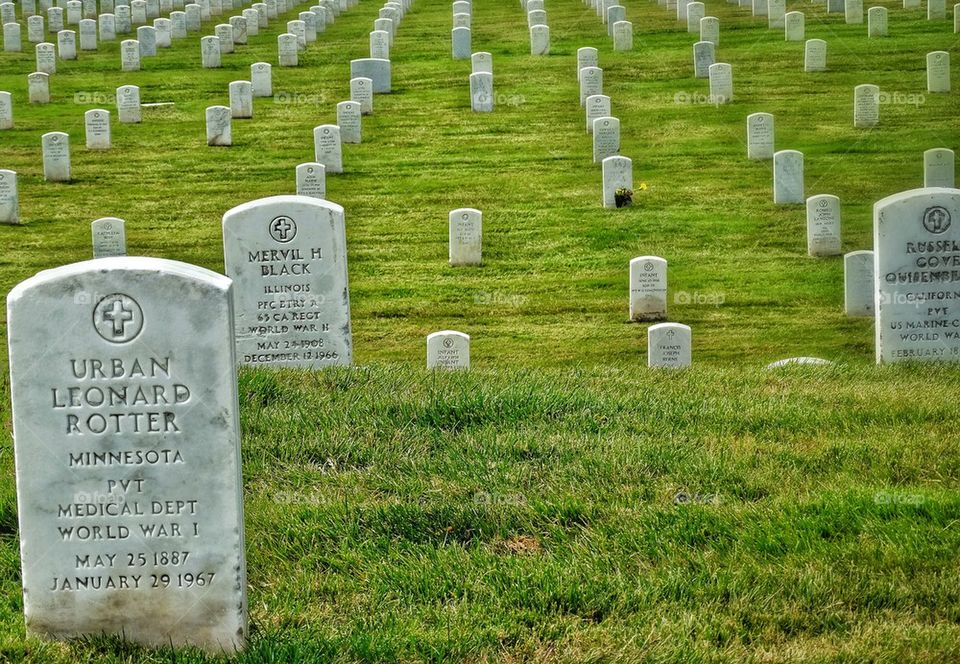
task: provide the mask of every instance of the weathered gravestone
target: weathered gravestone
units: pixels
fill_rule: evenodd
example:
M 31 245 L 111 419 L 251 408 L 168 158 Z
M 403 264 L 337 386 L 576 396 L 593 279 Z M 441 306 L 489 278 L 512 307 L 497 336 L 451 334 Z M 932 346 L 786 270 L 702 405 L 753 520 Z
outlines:
M 121 65 L 121 70 L 125 72 L 135 71 L 139 71 L 141 67 L 140 46 L 138 40 L 123 40 L 120 45 Z
M 228 147 L 232 145 L 232 111 L 230 107 L 217 105 L 206 108 L 205 113 L 206 139 L 208 146 L 217 146 Z
M 580 70 L 579 90 L 580 94 L 580 107 L 585 106 L 587 97 L 594 95 L 603 95 L 603 70 L 598 67 L 586 67 Z
M 696 1 L 687 3 L 687 14 L 686 18 L 687 26 L 687 32 L 691 34 L 695 34 L 699 33 L 700 20 L 706 16 L 704 3 Z
M 57 33 L 57 45 L 58 55 L 61 60 L 68 61 L 77 59 L 77 54 L 76 33 L 71 30 L 62 30 Z
M 93 251 L 93 258 L 101 258 L 113 256 L 126 256 L 125 222 L 119 218 L 107 217 L 96 220 L 91 223 L 91 228 Z
M 810 197 L 806 200 L 806 226 L 808 255 L 812 257 L 820 257 L 840 255 L 841 251 L 841 228 L 840 201 L 838 197 L 827 194 L 823 194 Z
M 42 72 L 35 72 L 27 75 L 28 85 L 28 99 L 31 104 L 46 104 L 50 102 L 49 81 L 49 74 Z
M 924 151 L 924 187 L 938 187 L 955 188 L 955 155 L 952 150 L 944 148 L 937 148 Z
M 876 357 L 879 364 L 906 361 L 958 361 L 960 356 L 960 291 L 955 287 L 960 280 L 960 189 L 924 188 L 902 192 L 881 200 L 874 205 L 874 238 L 876 293 Z
M 336 109 L 337 123 L 340 129 L 340 140 L 344 143 L 361 144 L 362 133 L 360 104 L 352 101 L 338 102 Z
M 36 45 L 35 50 L 36 70 L 41 73 L 50 74 L 56 73 L 56 57 L 55 48 L 52 43 L 44 42 Z
M 606 158 L 618 155 L 620 150 L 620 120 L 615 117 L 600 117 L 593 120 L 593 163 L 602 163 Z
M 804 41 L 805 37 L 805 13 L 797 11 L 792 11 L 785 14 L 784 21 L 785 41 Z
M 372 80 L 374 94 L 383 94 L 390 93 L 392 85 L 391 76 L 391 61 L 386 59 L 363 58 L 350 60 L 350 78 L 368 78 Z
M 113 635 L 150 646 L 196 646 L 212 654 L 233 653 L 245 647 L 247 618 L 239 417 L 229 279 L 199 267 L 157 258 L 99 258 L 42 272 L 13 288 L 7 303 L 22 580 L 27 635 L 50 639 Z
M 252 84 L 248 81 L 232 81 L 228 87 L 228 95 L 233 119 L 248 119 L 253 117 L 253 105 Z
M 246 38 L 258 36 L 260 31 L 259 24 L 259 14 L 256 9 L 249 8 L 244 10 L 240 13 L 244 21 L 245 36 Z
M 220 47 L 219 38 L 215 36 L 205 36 L 200 39 L 200 44 L 202 63 L 202 68 L 220 68 L 222 56 Z
M 71 169 L 69 139 L 68 134 L 61 132 L 49 132 L 42 136 L 43 171 L 45 180 L 53 182 L 69 182 L 71 178 Z
M 827 45 L 825 41 L 820 39 L 810 39 L 805 42 L 804 61 L 804 72 L 817 72 L 826 71 L 827 67 Z
M 774 116 L 769 113 L 758 112 L 747 116 L 747 159 L 758 160 L 772 159 L 774 154 L 775 134 L 775 125 Z
M 158 18 L 153 21 L 154 32 L 156 39 L 156 46 L 159 48 L 169 48 L 172 43 L 172 25 L 170 19 L 164 18 Z
M 32 16 L 27 19 L 27 36 L 28 42 L 35 44 L 42 43 L 44 38 L 44 17 L 37 15 L 36 16 Z
M 343 208 L 328 201 L 302 196 L 276 196 L 246 203 L 227 212 L 223 219 L 225 271 L 235 282 L 234 297 L 238 359 L 243 365 L 317 368 L 333 365 L 351 365 L 352 345 L 345 231 Z
M 18 192 L 17 183 L 17 175 L 14 171 L 0 169 L 0 223 L 5 224 L 20 224 Z
M 648 368 L 684 368 L 691 366 L 691 327 L 677 323 L 661 323 L 648 327 Z
M 491 73 L 483 72 L 470 74 L 470 81 L 471 108 L 473 112 L 491 112 L 494 110 L 493 77 Z
M 296 191 L 297 195 L 321 199 L 326 199 L 325 176 L 325 168 L 322 164 L 314 162 L 302 163 L 296 167 Z
M 732 65 L 725 63 L 716 63 L 709 66 L 708 72 L 710 91 L 710 99 L 711 103 L 718 104 L 730 103 L 733 99 L 733 86 Z
M 454 266 L 473 266 L 480 265 L 482 261 L 482 212 L 472 208 L 462 208 L 451 211 L 448 216 L 449 252 L 449 265 Z
M 927 68 L 927 91 L 933 93 L 949 93 L 951 89 L 950 62 L 950 54 L 945 51 L 936 51 L 928 54 L 926 58 Z
M 470 338 L 466 333 L 448 330 L 433 333 L 427 336 L 427 370 L 435 369 L 452 370 L 470 369 Z
M 272 66 L 264 62 L 260 62 L 250 65 L 250 72 L 253 97 L 271 97 L 273 93 L 272 88 Z
M 298 45 L 298 38 L 295 34 L 287 33 L 277 36 L 278 50 L 278 64 L 282 67 L 297 67 L 299 62 Z
M 626 21 L 626 8 L 616 3 L 615 5 L 609 6 L 606 11 L 606 21 L 608 33 L 608 37 L 613 37 L 613 27 L 615 23 L 622 21 Z M 547 24 L 545 20 L 543 24 Z
M 774 203 L 779 205 L 800 204 L 805 203 L 804 170 L 804 154 L 795 150 L 782 150 L 773 154 Z
M 863 24 L 863 0 L 844 0 L 844 4 L 845 24 Z
M 172 40 L 185 39 L 188 34 L 186 19 L 186 13 L 183 11 L 175 11 L 170 13 L 170 36 Z
M 711 16 L 706 16 L 700 20 L 699 28 L 700 38 L 700 42 L 710 42 L 719 47 L 720 23 L 718 18 Z
M 151 57 L 156 56 L 156 29 L 152 26 L 141 26 L 137 28 L 136 33 L 140 48 L 140 53 L 141 57 Z
M 666 319 L 667 301 L 667 261 L 661 257 L 653 256 L 641 256 L 631 260 L 629 266 L 629 286 L 630 290 L 629 305 L 629 316 L 631 321 L 654 321 Z
M 613 51 L 629 51 L 633 49 L 633 23 L 625 21 L 618 21 L 612 25 Z
M 550 30 L 548 26 L 544 25 L 536 25 L 529 28 L 530 42 L 530 54 L 536 56 L 542 56 L 549 55 L 550 49 Z
M 848 253 L 844 257 L 844 306 L 846 315 L 852 317 L 873 317 L 875 305 L 874 300 L 875 289 L 874 268 L 874 251 L 861 250 Z
M 14 121 L 12 99 L 11 93 L 4 91 L 0 91 L 0 130 L 12 129 L 14 125 Z
M 453 14 L 453 28 L 471 28 L 472 22 L 472 18 L 470 14 L 463 13 Z
M 478 52 L 471 55 L 471 65 L 472 73 L 487 73 L 492 74 L 493 72 L 492 55 L 488 52 Z
M 328 125 L 315 126 L 314 133 L 314 139 L 315 161 L 323 165 L 326 172 L 337 174 L 343 172 L 342 157 L 342 145 L 340 135 L 340 128 L 336 125 Z
M 715 62 L 715 43 L 708 41 L 701 41 L 694 44 L 693 50 L 694 72 L 696 78 L 704 79 L 709 77 L 709 69 Z
M 598 67 L 598 52 L 596 48 L 590 47 L 582 47 L 577 49 L 577 71 L 578 81 L 580 80 L 582 70 L 587 67 Z
M 857 128 L 870 128 L 876 126 L 879 122 L 880 90 L 878 86 L 869 84 L 864 84 L 856 86 L 854 93 L 854 126 Z
M 108 111 L 101 109 L 93 109 L 85 112 L 84 116 L 85 120 L 85 129 L 86 147 L 89 149 L 109 149 L 111 145 L 110 120 L 110 115 Z
M 624 207 L 630 203 L 625 197 L 626 192 L 630 192 L 631 200 L 633 187 L 632 160 L 622 156 L 610 156 L 602 160 L 602 173 L 603 207 L 608 208 L 617 208 Z M 603 119 L 595 121 L 594 141 L 596 141 L 598 134 L 598 127 Z
M 377 59 L 385 59 L 389 60 L 390 56 L 390 40 L 388 31 L 378 30 L 374 30 L 369 34 L 370 48 L 370 58 Z
M 102 41 L 115 41 L 117 32 L 116 29 L 116 20 L 114 14 L 101 14 L 98 19 L 98 27 L 99 39 Z
M 221 54 L 230 54 L 235 52 L 233 28 L 229 23 L 216 25 L 214 29 L 214 36 L 218 37 Z
M 945 0 L 927 0 L 927 20 L 946 20 L 946 4 Z
M 593 121 L 598 118 L 611 116 L 611 102 L 609 96 L 600 94 L 596 95 L 592 95 L 587 98 L 585 107 L 586 129 L 587 133 L 593 133 Z
M 142 119 L 142 112 L 139 86 L 129 85 L 118 87 L 116 93 L 117 115 L 119 122 L 125 124 L 133 124 L 140 123 Z
M 768 29 L 783 29 L 785 26 L 786 0 L 768 0 L 768 10 L 767 14 L 768 20 Z
M 372 86 L 372 80 L 368 78 L 361 78 L 354 78 L 350 80 L 350 99 L 360 105 L 360 111 L 362 115 L 369 115 L 373 113 L 373 102 L 374 100 Z
M 18 23 L 12 22 L 3 25 L 3 30 L 4 52 L 21 52 L 22 47 L 21 28 Z

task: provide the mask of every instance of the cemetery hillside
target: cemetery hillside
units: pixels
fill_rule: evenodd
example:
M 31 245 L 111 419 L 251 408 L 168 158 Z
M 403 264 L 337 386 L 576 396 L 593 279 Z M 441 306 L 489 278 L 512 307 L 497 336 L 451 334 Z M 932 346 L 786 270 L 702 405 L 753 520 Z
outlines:
M 933 0 L 0 0 L 0 289 L 4 293 L 0 460 L 0 662 L 801 662 L 960 662 L 960 210 L 954 165 L 960 130 L 956 67 L 960 45 L 960 6 Z

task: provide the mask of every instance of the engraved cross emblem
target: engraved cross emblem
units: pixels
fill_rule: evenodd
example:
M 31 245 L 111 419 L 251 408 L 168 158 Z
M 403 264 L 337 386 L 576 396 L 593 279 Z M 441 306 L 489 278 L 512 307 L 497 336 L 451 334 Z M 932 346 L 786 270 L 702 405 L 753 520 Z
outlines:
M 134 316 L 133 311 L 126 309 L 120 300 L 115 300 L 112 305 L 111 309 L 103 311 L 103 318 L 112 323 L 114 336 L 121 337 L 124 335 L 124 330 L 127 323 L 133 320 Z
M 281 243 L 291 242 L 297 234 L 297 225 L 289 216 L 281 215 L 273 219 L 269 225 L 269 233 L 274 240 Z

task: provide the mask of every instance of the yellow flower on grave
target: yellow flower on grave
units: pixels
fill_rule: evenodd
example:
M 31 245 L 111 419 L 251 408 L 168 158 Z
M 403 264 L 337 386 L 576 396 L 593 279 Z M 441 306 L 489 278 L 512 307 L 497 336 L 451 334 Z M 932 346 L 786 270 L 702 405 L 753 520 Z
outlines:
M 648 185 L 644 182 L 642 182 L 638 185 L 637 189 L 640 191 L 644 191 L 648 189 Z

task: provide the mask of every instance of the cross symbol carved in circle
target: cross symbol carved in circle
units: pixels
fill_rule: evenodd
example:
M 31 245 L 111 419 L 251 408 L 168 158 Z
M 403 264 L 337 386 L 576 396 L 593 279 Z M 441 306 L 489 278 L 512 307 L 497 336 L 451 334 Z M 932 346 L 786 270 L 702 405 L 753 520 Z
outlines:
M 112 305 L 111 309 L 104 311 L 102 315 L 105 320 L 110 321 L 113 325 L 113 335 L 121 338 L 124 334 L 124 330 L 127 323 L 133 320 L 135 314 L 130 310 L 125 308 L 120 300 L 115 300 Z

